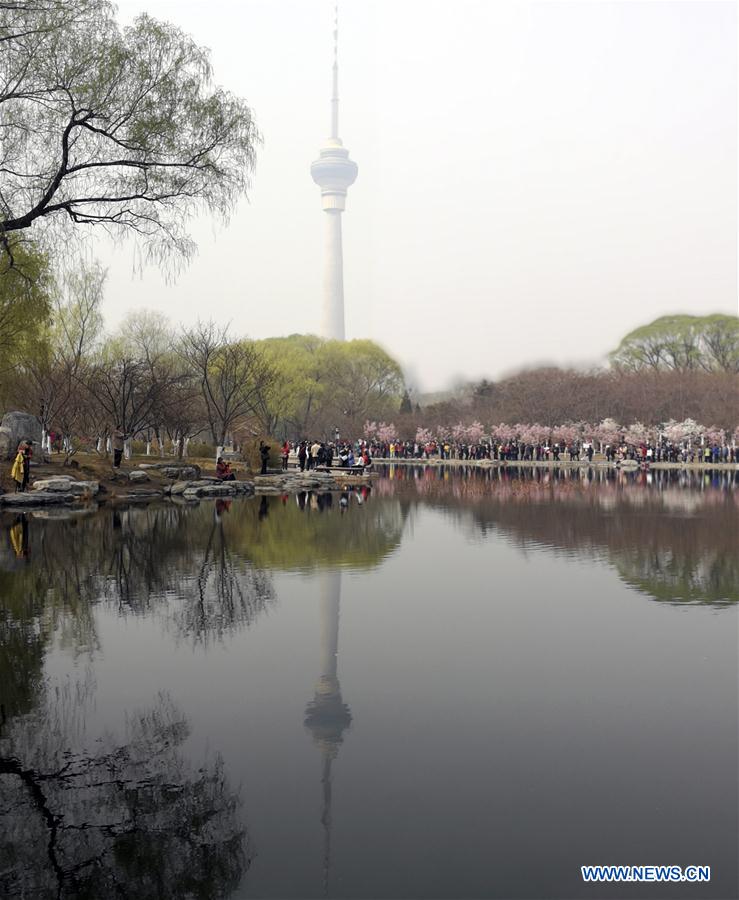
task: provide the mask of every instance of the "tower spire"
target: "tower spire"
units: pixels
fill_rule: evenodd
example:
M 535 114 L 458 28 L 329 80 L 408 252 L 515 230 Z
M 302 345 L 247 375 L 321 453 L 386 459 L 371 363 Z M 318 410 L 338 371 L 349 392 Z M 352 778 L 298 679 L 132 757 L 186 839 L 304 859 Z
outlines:
M 330 138 L 338 140 L 338 117 L 339 107 L 338 84 L 338 3 L 336 2 L 334 10 L 334 29 L 333 33 L 334 43 L 333 76 L 333 86 L 331 104 L 331 129 Z
M 325 215 L 325 238 L 323 292 L 323 320 L 321 333 L 324 338 L 344 341 L 345 337 L 344 315 L 342 232 L 341 215 L 345 208 L 347 190 L 355 181 L 358 169 L 338 135 L 338 2 L 334 8 L 334 41 L 333 86 L 331 104 L 331 134 L 321 149 L 319 156 L 311 165 L 311 176 L 321 189 L 322 205 Z

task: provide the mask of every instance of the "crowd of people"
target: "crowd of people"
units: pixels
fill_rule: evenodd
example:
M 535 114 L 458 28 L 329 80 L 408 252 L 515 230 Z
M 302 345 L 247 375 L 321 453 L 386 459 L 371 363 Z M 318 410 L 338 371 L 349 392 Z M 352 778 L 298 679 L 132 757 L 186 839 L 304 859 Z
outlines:
M 630 460 L 642 463 L 660 462 L 681 463 L 739 463 L 739 446 L 714 443 L 674 443 L 669 441 L 630 443 L 620 439 L 597 447 L 593 441 L 527 443 L 519 440 L 468 443 L 449 440 L 433 440 L 423 444 L 416 441 L 372 441 L 359 439 L 353 442 L 333 442 L 305 441 L 294 443 L 285 441 L 281 449 L 282 467 L 287 470 L 289 461 L 294 458 L 302 471 L 322 466 L 369 466 L 373 459 L 466 460 L 523 461 L 532 462 L 591 461 L 598 452 L 608 462 Z
M 287 470 L 291 455 L 295 455 L 300 471 L 310 470 L 320 467 L 345 467 L 349 468 L 360 467 L 365 468 L 371 465 L 371 456 L 367 442 L 359 441 L 353 444 L 349 442 L 325 442 L 304 440 L 294 444 L 285 440 L 281 449 L 282 469 Z
M 628 460 L 648 465 L 652 462 L 722 464 L 739 464 L 739 448 L 734 442 L 730 445 L 707 441 L 677 443 L 666 440 L 632 443 L 623 439 L 600 445 L 598 451 L 593 441 L 586 440 L 530 443 L 516 439 L 506 441 L 488 440 L 471 443 L 448 440 L 431 440 L 425 443 L 407 440 L 382 441 L 359 439 L 355 441 L 283 441 L 279 451 L 283 472 L 292 464 L 304 472 L 320 468 L 351 468 L 365 470 L 372 465 L 373 459 L 440 460 L 474 460 L 542 462 L 592 462 L 597 451 L 608 462 L 617 463 Z M 31 441 L 23 441 L 19 446 L 11 470 L 17 493 L 27 490 L 30 480 L 30 466 L 33 453 Z M 127 434 L 117 427 L 112 435 L 113 467 L 119 469 Z M 216 465 L 216 477 L 223 481 L 234 481 L 236 477 L 228 460 L 219 455 Z M 271 448 L 262 441 L 259 446 L 261 474 L 267 475 Z

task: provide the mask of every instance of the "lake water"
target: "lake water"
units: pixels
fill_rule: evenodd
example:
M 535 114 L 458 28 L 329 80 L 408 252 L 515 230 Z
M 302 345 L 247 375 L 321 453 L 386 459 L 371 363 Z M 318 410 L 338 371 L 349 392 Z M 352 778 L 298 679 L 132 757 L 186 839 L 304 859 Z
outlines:
M 593 898 L 598 897 L 725 898 L 737 895 L 737 602 L 739 598 L 739 473 L 710 474 L 399 467 L 385 469 L 368 492 L 243 500 L 0 516 L 0 887 L 1 896 L 108 898 L 123 884 L 129 897 Z M 593 885 L 580 877 L 581 864 L 709 865 L 710 883 Z

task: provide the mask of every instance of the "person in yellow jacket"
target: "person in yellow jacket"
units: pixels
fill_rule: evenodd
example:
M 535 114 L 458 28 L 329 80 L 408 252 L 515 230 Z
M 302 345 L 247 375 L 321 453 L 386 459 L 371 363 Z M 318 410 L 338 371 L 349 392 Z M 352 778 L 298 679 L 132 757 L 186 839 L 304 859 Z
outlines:
M 11 476 L 16 483 L 16 492 L 22 492 L 24 489 L 24 445 L 20 444 L 16 457 L 11 470 Z

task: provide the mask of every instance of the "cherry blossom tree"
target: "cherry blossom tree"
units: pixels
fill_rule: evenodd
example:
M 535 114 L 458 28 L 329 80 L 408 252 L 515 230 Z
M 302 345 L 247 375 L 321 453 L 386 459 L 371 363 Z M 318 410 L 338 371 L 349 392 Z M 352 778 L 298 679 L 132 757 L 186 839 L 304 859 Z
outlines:
M 377 436 L 378 427 L 377 422 L 368 420 L 366 420 L 364 424 L 363 430 L 364 436 L 367 440 L 374 440 Z
M 719 429 L 715 427 L 706 429 L 705 436 L 707 443 L 714 445 L 724 446 L 726 442 L 726 433 L 723 429 Z
M 552 437 L 555 442 L 567 444 L 568 445 L 574 443 L 579 437 L 579 431 L 574 425 L 570 424 L 556 426 L 552 432 Z
M 595 437 L 600 442 L 601 446 L 608 444 L 614 444 L 619 441 L 620 437 L 623 433 L 623 428 L 613 418 L 605 418 L 597 428 Z
M 639 446 L 648 442 L 649 438 L 649 433 L 647 428 L 640 422 L 630 424 L 626 432 L 626 439 L 627 443 L 633 446 Z
M 378 440 L 384 443 L 394 441 L 398 438 L 398 433 L 397 429 L 393 423 L 380 422 L 378 426 L 376 435 Z
M 474 421 L 467 427 L 467 438 L 471 443 L 475 444 L 479 443 L 483 436 L 485 430 L 483 425 L 478 421 Z
M 516 435 L 516 431 L 514 427 L 505 423 L 501 423 L 491 428 L 491 433 L 501 441 L 506 442 L 514 439 Z

